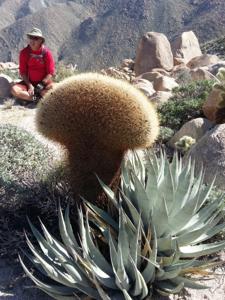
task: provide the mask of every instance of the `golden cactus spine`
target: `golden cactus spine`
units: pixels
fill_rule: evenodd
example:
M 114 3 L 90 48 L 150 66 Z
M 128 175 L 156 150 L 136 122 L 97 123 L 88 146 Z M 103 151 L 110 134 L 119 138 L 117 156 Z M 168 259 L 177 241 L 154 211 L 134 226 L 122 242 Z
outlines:
M 143 148 L 151 145 L 157 137 L 159 129 L 157 115 L 154 108 L 145 96 L 133 86 L 126 82 L 95 73 L 83 73 L 85 74 L 76 75 L 64 80 L 60 83 L 50 92 L 46 96 L 40 105 L 37 114 L 37 126 L 40 132 L 47 137 L 64 145 L 68 150 L 68 159 L 71 172 L 71 181 L 75 195 L 80 194 L 94 202 L 99 192 L 100 188 L 95 175 L 96 173 L 106 184 L 110 185 L 118 172 L 124 153 L 129 149 Z

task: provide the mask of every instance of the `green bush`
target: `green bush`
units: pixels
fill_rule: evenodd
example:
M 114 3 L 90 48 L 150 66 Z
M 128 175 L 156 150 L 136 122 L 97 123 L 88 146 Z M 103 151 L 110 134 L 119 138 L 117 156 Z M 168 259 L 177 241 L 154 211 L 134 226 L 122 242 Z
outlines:
M 192 119 L 203 116 L 202 106 L 212 88 L 214 81 L 204 80 L 202 81 L 195 81 L 189 84 L 178 87 L 173 90 L 173 97 L 166 103 L 159 107 L 158 111 L 160 119 L 160 125 L 168 127 L 174 130 L 178 130 L 183 124 Z
M 56 228 L 57 203 L 60 199 L 61 204 L 68 201 L 69 187 L 63 178 L 65 174 L 60 164 L 55 165 L 52 153 L 30 133 L 23 129 L 10 125 L 0 125 L 0 223 L 0 257 L 4 256 L 12 258 L 17 252 L 19 247 L 24 243 L 23 236 L 23 232 L 27 225 L 26 215 L 35 223 L 38 216 L 47 221 L 50 226 Z
M 159 135 L 157 139 L 157 141 L 165 143 L 165 142 L 169 141 L 170 137 L 171 139 L 174 134 L 174 132 L 171 128 L 167 127 L 160 126 L 160 131 Z
M 48 174 L 53 168 L 53 156 L 46 147 L 40 142 L 30 133 L 23 129 L 21 129 L 11 125 L 0 125 L 0 155 L 2 159 L 0 161 L 0 185 L 1 189 L 0 194 L 1 199 L 0 204 L 1 207 L 10 208 L 20 207 L 26 200 L 31 197 L 35 198 L 40 192 L 40 182 L 46 180 Z
M 34 177 L 38 178 L 42 177 L 45 172 L 49 169 L 49 166 L 53 160 L 53 157 L 46 147 L 40 142 L 30 133 L 25 130 L 12 125 L 0 125 L 0 156 L 5 159 L 1 159 L 0 164 L 0 173 L 2 178 L 8 178 L 9 180 L 22 179 L 30 174 Z

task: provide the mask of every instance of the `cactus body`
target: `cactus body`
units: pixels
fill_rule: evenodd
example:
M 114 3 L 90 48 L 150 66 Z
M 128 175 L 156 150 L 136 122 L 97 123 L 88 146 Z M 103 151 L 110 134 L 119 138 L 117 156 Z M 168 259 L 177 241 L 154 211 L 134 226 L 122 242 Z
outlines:
M 40 105 L 37 114 L 37 126 L 40 132 L 47 137 L 64 145 L 68 150 L 69 166 L 71 170 L 71 179 L 75 195 L 80 194 L 91 201 L 98 193 L 98 184 L 94 172 L 107 184 L 110 185 L 113 179 L 118 172 L 124 153 L 129 149 L 142 148 L 150 146 L 154 141 L 158 134 L 158 121 L 156 113 L 154 109 L 145 96 L 139 91 L 128 83 L 109 77 L 94 73 L 83 73 L 85 74 L 76 75 L 66 79 L 57 85 L 51 92 L 47 94 L 43 101 Z

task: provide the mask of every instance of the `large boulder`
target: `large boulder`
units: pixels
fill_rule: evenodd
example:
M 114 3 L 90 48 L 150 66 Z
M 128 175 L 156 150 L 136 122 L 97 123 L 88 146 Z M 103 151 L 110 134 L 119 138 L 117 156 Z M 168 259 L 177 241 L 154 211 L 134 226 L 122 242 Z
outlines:
M 187 67 L 191 68 L 192 69 L 200 67 L 208 66 L 209 65 L 218 63 L 220 60 L 218 56 L 216 55 L 204 54 L 193 58 L 187 63 Z
M 11 96 L 11 91 L 12 79 L 8 76 L 4 74 L 0 74 L 0 98 L 7 98 Z
M 196 170 L 197 175 L 200 171 L 202 166 L 204 166 L 205 172 L 205 177 L 204 179 L 206 183 L 211 183 L 216 175 L 216 179 L 215 184 L 218 188 L 225 190 L 225 124 L 221 124 L 216 126 L 205 134 L 198 142 L 198 143 L 194 145 L 188 153 L 186 159 L 190 157 L 195 160 Z
M 177 82 L 176 82 L 174 78 L 166 76 L 158 76 L 160 77 L 156 77 L 153 84 L 155 90 L 158 91 L 172 91 L 172 89 L 179 86 Z
M 201 80 L 212 80 L 214 79 L 214 75 L 212 75 L 212 73 L 208 71 L 205 67 L 202 67 L 198 68 L 192 69 L 191 68 L 190 73 L 192 80 L 196 81 Z
M 173 68 L 173 56 L 171 48 L 170 43 L 165 35 L 161 33 L 153 32 L 147 32 L 141 39 L 138 45 L 135 62 L 134 69 L 136 76 L 150 71 L 154 68 L 162 68 L 169 71 Z
M 154 81 L 156 78 L 161 76 L 162 75 L 158 72 L 147 72 L 142 74 L 137 78 L 140 78 L 145 79 L 151 82 L 155 82 Z
M 175 60 L 175 64 L 184 63 L 182 62 L 186 63 L 189 61 L 194 57 L 202 55 L 202 54 L 198 40 L 196 36 L 193 31 L 187 31 L 189 32 L 184 32 L 171 43 L 173 55 Z
M 149 98 L 155 93 L 155 91 L 153 87 L 153 84 L 149 81 L 147 79 L 137 78 L 133 81 L 133 85 L 140 90 Z
M 156 92 L 151 96 L 150 101 L 156 105 L 156 106 L 160 106 L 165 103 L 168 102 L 169 99 L 173 96 L 172 92 L 166 91 L 158 91 Z
M 203 137 L 205 133 L 209 131 L 214 125 L 213 123 L 208 120 L 204 118 L 197 118 L 189 121 L 182 126 L 179 131 L 177 131 L 173 137 L 169 140 L 168 145 L 173 148 L 176 148 L 175 145 L 183 136 L 188 136 L 192 138 L 197 142 Z

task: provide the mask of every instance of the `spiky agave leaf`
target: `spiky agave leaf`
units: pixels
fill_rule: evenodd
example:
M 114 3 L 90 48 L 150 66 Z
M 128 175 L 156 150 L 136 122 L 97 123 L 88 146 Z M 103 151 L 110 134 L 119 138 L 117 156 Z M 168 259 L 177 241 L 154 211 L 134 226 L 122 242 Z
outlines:
M 30 224 L 33 232 L 40 246 L 38 251 L 28 239 L 28 244 L 33 255 L 27 255 L 37 269 L 58 283 L 53 285 L 44 283 L 32 275 L 21 260 L 22 266 L 37 286 L 56 299 L 69 299 L 75 295 L 79 296 L 83 294 L 95 299 L 139 300 L 151 296 L 154 290 L 164 295 L 178 293 L 185 287 L 200 289 L 206 287 L 190 277 L 196 274 L 203 278 L 209 273 L 207 269 L 219 263 L 213 261 L 197 260 L 204 255 L 211 254 L 224 248 L 225 241 L 201 244 L 225 228 L 224 224 L 220 224 L 224 214 L 224 196 L 212 201 L 207 200 L 213 185 L 203 186 L 204 171 L 200 172 L 199 176 L 195 177 L 194 164 L 191 160 L 184 166 L 176 154 L 170 164 L 162 152 L 159 158 L 146 151 L 144 163 L 137 153 L 130 154 L 129 159 L 125 160 L 122 168 L 121 187 L 119 198 L 100 180 L 102 187 L 118 211 L 118 223 L 106 212 L 92 204 L 85 202 L 86 214 L 79 210 L 79 218 L 80 240 L 75 239 L 69 217 L 69 212 L 67 208 L 64 218 L 61 209 L 59 209 L 59 226 L 63 243 L 56 240 L 42 224 L 43 235 Z
M 151 293 L 151 283 L 155 275 L 156 254 L 157 248 L 155 244 L 153 246 L 153 252 L 149 250 L 147 256 L 153 261 L 144 262 L 145 269 L 141 273 L 141 253 L 142 249 L 141 240 L 143 230 L 140 214 L 137 228 L 129 226 L 128 218 L 121 206 L 119 209 L 119 222 L 117 231 L 117 235 L 113 237 L 110 230 L 110 226 L 108 223 L 108 233 L 105 238 L 109 248 L 109 256 L 105 258 L 96 244 L 97 240 L 93 235 L 91 224 L 94 222 L 95 226 L 102 227 L 102 223 L 106 223 L 110 218 L 104 211 L 102 215 L 103 219 L 101 221 L 101 212 L 98 208 L 98 217 L 94 220 L 91 213 L 92 221 L 90 224 L 88 209 L 85 217 L 81 209 L 79 211 L 80 243 L 72 232 L 67 209 L 64 218 L 60 207 L 59 210 L 59 225 L 62 238 L 64 244 L 55 239 L 41 223 L 44 236 L 30 223 L 32 231 L 40 246 L 37 250 L 27 237 L 28 245 L 33 255 L 26 254 L 29 259 L 36 267 L 42 273 L 58 283 L 58 285 L 43 282 L 28 270 L 21 258 L 20 259 L 22 266 L 29 277 L 35 282 L 37 286 L 55 299 L 66 299 L 75 295 L 79 297 L 81 293 L 86 295 L 94 299 L 143 299 Z M 92 209 L 97 209 L 92 204 Z
M 191 281 L 190 274 L 197 274 L 199 269 L 199 274 L 203 274 L 202 269 L 210 267 L 207 261 L 197 265 L 195 260 L 204 255 L 212 254 L 225 248 L 225 241 L 210 243 L 199 244 L 206 241 L 225 228 L 225 224 L 218 224 L 224 216 L 224 195 L 213 201 L 207 201 L 213 185 L 205 186 L 203 183 L 204 172 L 201 170 L 200 174 L 195 177 L 195 166 L 191 159 L 184 166 L 181 161 L 175 153 L 171 165 L 168 161 L 164 153 L 160 153 L 160 159 L 150 152 L 146 151 L 145 156 L 145 171 L 143 168 L 143 163 L 135 152 L 133 155 L 135 160 L 135 167 L 132 163 L 132 153 L 130 153 L 131 160 L 124 161 L 122 172 L 122 195 L 124 198 L 124 209 L 128 209 L 127 215 L 129 215 L 133 223 L 136 224 L 136 215 L 133 211 L 140 213 L 143 224 L 143 228 L 148 228 L 149 224 L 154 224 L 156 230 L 158 251 L 158 260 L 162 261 L 161 267 L 165 273 L 158 275 L 156 271 L 156 278 L 155 282 L 158 291 L 162 291 L 163 294 L 168 291 L 177 291 L 183 282 L 183 287 L 202 288 L 204 287 Z M 169 269 L 165 265 L 165 261 L 174 256 L 178 257 L 175 261 L 169 260 Z M 188 265 L 179 266 L 188 259 Z M 185 278 L 185 269 L 187 269 L 188 277 Z M 142 174 L 140 177 L 140 170 L 142 170 Z

